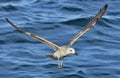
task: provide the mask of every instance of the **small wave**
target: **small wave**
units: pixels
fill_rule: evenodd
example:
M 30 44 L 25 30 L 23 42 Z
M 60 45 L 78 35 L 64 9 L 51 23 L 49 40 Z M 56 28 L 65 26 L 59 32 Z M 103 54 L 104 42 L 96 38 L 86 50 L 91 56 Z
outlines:
M 15 6 L 11 5 L 7 5 L 5 6 L 1 6 L 0 9 L 3 11 L 10 11 L 8 12 L 13 11 L 17 11 L 19 9 Z
M 76 7 L 70 6 L 72 7 L 68 6 L 64 6 L 60 9 L 63 11 L 75 12 L 79 12 L 83 11 L 83 9 Z
M 83 26 L 87 24 L 93 17 L 86 17 L 82 18 L 79 18 L 71 19 L 61 22 L 61 23 L 69 25 L 75 25 L 79 26 L 79 25 Z

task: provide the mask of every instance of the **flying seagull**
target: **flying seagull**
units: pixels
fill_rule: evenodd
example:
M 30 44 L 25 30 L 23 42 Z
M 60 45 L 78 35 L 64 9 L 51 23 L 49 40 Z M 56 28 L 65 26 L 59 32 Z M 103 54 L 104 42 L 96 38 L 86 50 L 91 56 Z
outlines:
M 63 46 L 59 46 L 45 39 L 40 36 L 34 34 L 27 31 L 22 28 L 19 27 L 14 24 L 7 18 L 4 19 L 17 30 L 27 35 L 40 41 L 48 45 L 52 48 L 53 48 L 54 52 L 55 50 L 54 54 L 50 55 L 47 55 L 47 57 L 55 60 L 58 60 L 58 68 L 62 68 L 62 59 L 66 56 L 70 54 L 73 54 L 78 55 L 74 48 L 69 47 L 71 46 L 77 41 L 75 40 L 79 40 L 77 39 L 82 36 L 84 33 L 90 29 L 91 29 L 91 27 L 95 25 L 102 16 L 103 16 L 107 9 L 108 5 L 107 3 L 105 6 L 104 4 L 104 6 L 98 13 L 89 23 L 85 28 L 76 35 L 75 36 L 69 43 L 68 45 Z

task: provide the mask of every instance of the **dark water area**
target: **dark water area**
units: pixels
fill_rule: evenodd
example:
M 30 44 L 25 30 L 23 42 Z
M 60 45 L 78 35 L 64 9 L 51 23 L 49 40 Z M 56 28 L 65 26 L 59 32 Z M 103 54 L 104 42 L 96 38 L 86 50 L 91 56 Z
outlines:
M 120 78 L 120 22 L 120 1 L 118 0 L 1 0 L 0 3 L 0 78 Z M 6 22 L 4 18 L 8 18 L 17 25 L 25 29 L 30 32 L 34 33 L 43 37 L 61 46 L 61 45 L 65 45 L 80 31 L 84 28 L 85 28 L 88 23 L 99 11 L 107 2 L 109 6 L 106 13 L 93 28 L 86 33 L 80 38 L 77 41 L 72 47 L 75 48 L 79 55 L 78 56 L 72 55 L 67 56 L 69 57 L 64 58 L 63 64 L 63 68 L 58 70 L 57 66 L 57 62 L 56 60 L 52 60 L 46 57 L 47 54 L 53 54 L 54 52 L 49 46 L 27 36 L 22 33 L 19 32 L 12 27 Z

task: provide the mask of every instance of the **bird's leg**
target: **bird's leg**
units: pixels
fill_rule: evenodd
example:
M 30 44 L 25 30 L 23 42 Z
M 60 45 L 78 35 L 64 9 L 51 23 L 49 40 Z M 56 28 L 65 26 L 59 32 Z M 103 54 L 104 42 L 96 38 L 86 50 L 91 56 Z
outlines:
M 58 68 L 60 68 L 61 70 L 62 66 L 62 61 L 59 57 L 58 60 Z
M 61 61 L 61 65 L 63 65 L 63 60 L 62 57 L 60 63 Z

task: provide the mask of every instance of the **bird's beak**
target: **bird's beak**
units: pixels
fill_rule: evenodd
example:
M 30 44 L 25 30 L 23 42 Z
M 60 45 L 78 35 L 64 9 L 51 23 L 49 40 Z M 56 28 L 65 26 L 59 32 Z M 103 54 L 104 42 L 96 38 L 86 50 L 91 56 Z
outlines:
M 75 51 L 75 55 L 78 55 L 77 51 L 76 53 Z

